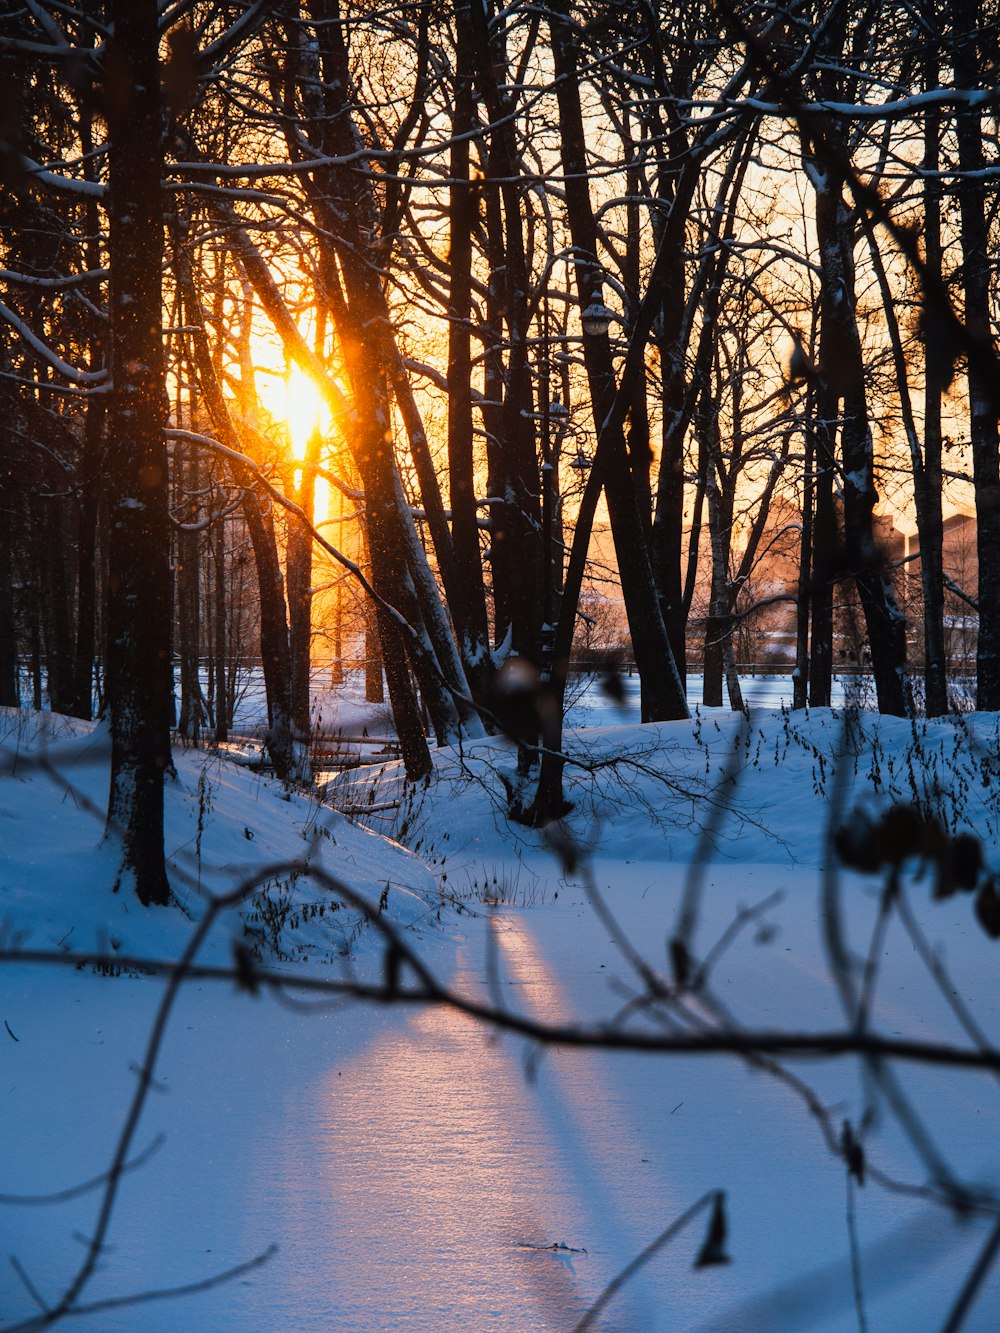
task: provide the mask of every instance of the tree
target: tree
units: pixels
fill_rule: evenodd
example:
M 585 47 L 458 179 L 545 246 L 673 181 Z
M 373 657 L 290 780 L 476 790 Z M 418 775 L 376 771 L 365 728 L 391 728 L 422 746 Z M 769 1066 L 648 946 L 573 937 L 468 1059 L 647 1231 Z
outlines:
M 643 689 L 643 719 L 648 721 L 687 717 L 687 705 L 661 609 L 647 537 L 648 514 L 644 520 L 632 479 L 627 447 L 621 421 L 616 424 L 611 411 L 620 388 L 615 378 L 607 326 L 589 328 L 583 313 L 583 351 L 596 431 L 605 451 L 603 477 L 633 644 Z M 562 159 L 566 181 L 567 215 L 574 248 L 574 268 L 581 311 L 603 304 L 604 277 L 597 253 L 597 234 L 589 192 L 580 88 L 573 38 L 565 9 L 554 4 L 550 20 L 562 143 Z M 560 614 L 575 616 L 575 606 L 567 601 Z
M 110 11 L 114 31 L 105 51 L 103 84 L 109 135 L 110 356 L 113 384 L 109 425 L 110 497 L 107 687 L 112 744 L 108 829 L 123 841 L 123 871 L 144 904 L 166 904 L 170 898 L 163 848 L 163 781 L 170 765 L 171 661 L 171 586 L 169 553 L 167 453 L 163 433 L 166 403 L 161 325 L 164 236 L 162 194 L 163 159 L 158 54 L 159 36 L 157 0 L 113 0 Z
M 1000 479 L 997 388 L 990 359 L 995 360 L 992 317 L 990 243 L 985 200 L 978 179 L 985 167 L 981 113 L 976 98 L 970 98 L 958 112 L 956 123 L 959 173 L 956 186 L 961 221 L 962 271 L 964 321 L 971 343 L 980 350 L 980 356 L 967 356 L 969 427 L 975 488 L 979 569 L 978 592 L 979 630 L 977 646 L 977 708 L 986 711 L 1000 710 Z M 979 0 L 952 0 L 950 11 L 952 31 L 951 54 L 956 84 L 973 93 L 983 79 L 979 47 L 987 41 Z
M 421 706 L 440 745 L 501 725 L 497 675 L 512 654 L 536 674 L 536 714 L 522 739 L 519 809 L 540 820 L 562 803 L 548 773 L 544 800 L 531 795 L 541 749 L 555 748 L 592 531 L 607 505 L 647 719 L 679 716 L 704 527 L 716 553 L 707 697 L 719 698 L 721 648 L 748 595 L 732 532 L 764 523 L 765 459 L 744 441 L 744 421 L 760 440 L 770 412 L 785 485 L 802 491 L 796 701 L 830 702 L 839 603 L 858 595 L 881 710 L 907 711 L 906 627 L 876 541 L 890 509 L 914 508 L 920 536 L 928 708 L 944 708 L 941 492 L 963 477 L 946 455 L 945 410 L 970 425 L 985 590 L 970 599 L 980 609 L 983 701 L 990 690 L 993 425 L 989 208 L 969 185 L 985 161 L 981 84 L 992 18 L 980 6 L 925 15 L 914 46 L 894 11 L 846 4 L 832 14 L 769 12 L 754 30 L 735 12 L 647 3 L 389 12 L 325 1 L 274 4 L 168 7 L 160 16 L 164 207 L 174 236 L 160 308 L 171 338 L 162 378 L 176 407 L 169 447 L 182 731 L 199 730 L 210 591 L 212 703 L 222 735 L 227 625 L 221 516 L 238 508 L 255 547 L 271 759 L 287 777 L 300 776 L 309 714 L 307 675 L 313 629 L 311 485 L 331 464 L 326 444 L 299 470 L 282 460 L 281 425 L 254 409 L 254 363 L 267 336 L 323 390 L 332 411 L 331 443 L 350 454 L 359 480 L 382 655 L 411 776 L 430 771 Z M 107 27 L 97 13 L 39 2 L 12 6 L 2 59 L 35 69 L 11 143 L 15 188 L 0 217 L 5 278 L 3 378 L 13 409 L 5 449 L 4 503 L 14 520 L 0 553 L 0 650 L 3 697 L 16 698 L 23 670 L 34 701 L 86 715 L 106 680 L 100 643 L 111 544 L 101 487 L 129 499 L 133 481 L 101 468 L 106 444 L 120 455 L 121 415 L 107 416 L 106 256 L 120 270 L 118 223 L 108 208 L 107 156 L 123 118 L 92 95 Z M 956 357 L 966 355 L 971 404 L 943 397 Z M 780 345 L 798 337 L 806 372 L 782 376 Z M 964 290 L 965 333 L 949 303 L 947 285 Z M 907 229 L 920 211 L 927 222 L 924 255 Z M 893 198 L 874 195 L 893 172 Z M 127 526 L 115 501 L 116 542 Z
M 843 196 L 844 180 L 829 156 L 817 156 L 807 131 L 802 145 L 815 195 L 816 238 L 822 279 L 819 376 L 820 438 L 829 468 L 838 410 L 841 406 L 840 441 L 844 536 L 848 567 L 858 591 L 864 613 L 880 711 L 903 716 L 913 708 L 906 668 L 905 619 L 898 606 L 875 539 L 873 517 L 875 503 L 874 456 L 864 353 L 858 324 L 852 215 Z M 847 91 L 839 71 L 845 58 L 847 7 L 825 28 L 818 54 L 823 66 L 817 78 L 822 97 L 834 102 Z M 833 545 L 827 548 L 827 578 L 830 574 Z M 827 145 L 831 134 L 842 135 L 842 127 L 834 125 L 828 130 Z M 823 537 L 829 539 L 829 520 L 827 516 Z

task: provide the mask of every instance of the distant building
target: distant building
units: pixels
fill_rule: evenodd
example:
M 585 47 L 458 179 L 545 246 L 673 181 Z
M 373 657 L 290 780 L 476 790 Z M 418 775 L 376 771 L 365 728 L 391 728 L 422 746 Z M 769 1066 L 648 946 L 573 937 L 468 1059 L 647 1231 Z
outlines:
M 951 670 L 974 672 L 978 630 L 978 615 L 956 590 L 974 601 L 978 595 L 977 525 L 975 515 L 964 512 L 956 512 L 943 520 L 942 564 L 946 582 L 944 601 L 944 616 L 947 658 Z M 919 533 L 915 531 L 906 535 L 906 601 L 912 618 L 919 618 L 922 604 Z

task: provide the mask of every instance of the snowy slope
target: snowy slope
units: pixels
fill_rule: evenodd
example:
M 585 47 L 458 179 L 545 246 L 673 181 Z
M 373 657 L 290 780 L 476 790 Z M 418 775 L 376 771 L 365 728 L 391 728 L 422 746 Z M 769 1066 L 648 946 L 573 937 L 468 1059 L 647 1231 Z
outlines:
M 109 740 L 105 727 L 44 715 L 7 714 L 0 721 L 0 820 L 4 849 L 0 875 L 0 920 L 9 923 L 25 946 L 79 951 L 100 950 L 171 960 L 178 957 L 212 895 L 225 895 L 244 882 L 258 881 L 266 867 L 279 867 L 207 939 L 201 962 L 227 960 L 234 936 L 270 959 L 333 959 L 365 948 L 364 915 L 308 881 L 309 867 L 319 867 L 376 907 L 384 892 L 389 919 L 404 927 L 428 921 L 441 902 L 435 879 L 419 859 L 401 847 L 362 828 L 317 801 L 198 749 L 175 749 L 175 773 L 167 782 L 165 804 L 166 849 L 177 908 L 143 908 L 129 891 L 115 889 L 121 853 L 115 836 L 104 837 L 103 809 L 107 801 Z

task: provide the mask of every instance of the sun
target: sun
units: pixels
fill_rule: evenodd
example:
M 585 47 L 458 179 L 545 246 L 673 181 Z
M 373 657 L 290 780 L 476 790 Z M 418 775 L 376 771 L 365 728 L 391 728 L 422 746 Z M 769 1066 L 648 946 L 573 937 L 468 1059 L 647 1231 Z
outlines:
M 285 379 L 285 416 L 294 457 L 299 460 L 304 459 L 309 440 L 317 432 L 325 433 L 329 426 L 329 413 L 323 398 L 315 383 L 301 371 L 297 365 L 291 365 Z

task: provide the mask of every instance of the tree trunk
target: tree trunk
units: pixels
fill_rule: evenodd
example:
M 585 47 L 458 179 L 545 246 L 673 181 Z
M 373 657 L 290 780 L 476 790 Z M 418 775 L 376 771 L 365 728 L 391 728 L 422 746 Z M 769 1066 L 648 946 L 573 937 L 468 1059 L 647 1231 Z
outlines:
M 501 501 L 491 507 L 494 570 L 506 584 L 510 621 L 510 651 L 538 666 L 541 660 L 545 570 L 540 501 L 541 491 L 535 433 L 529 354 L 530 283 L 524 235 L 523 174 L 511 101 L 504 83 L 510 65 L 501 24 L 492 22 L 484 4 L 457 5 L 456 19 L 467 35 L 471 68 L 490 123 L 488 169 L 483 188 L 490 201 L 492 225 L 488 226 L 492 284 L 497 285 L 506 329 L 507 354 L 498 436 L 491 461 L 490 493 Z
M 816 228 L 821 276 L 820 419 L 818 425 L 817 462 L 822 472 L 833 459 L 823 457 L 828 441 L 832 446 L 832 426 L 838 402 L 842 403 L 841 443 L 844 539 L 843 559 L 818 545 L 827 539 L 826 526 L 831 516 L 826 509 L 825 481 L 817 496 L 817 576 L 840 569 L 840 576 L 852 574 L 863 611 L 880 713 L 909 716 L 913 706 L 906 664 L 906 624 L 875 537 L 873 514 L 875 502 L 874 458 L 863 354 L 857 316 L 852 218 L 843 196 L 843 180 L 832 162 L 811 157 L 807 136 L 802 137 L 807 171 L 814 188 Z M 818 78 L 822 94 L 829 97 L 844 96 L 850 76 L 844 74 L 847 10 L 834 10 L 819 40 L 820 68 Z M 823 662 L 825 622 L 816 612 L 825 613 L 825 606 L 814 607 L 813 630 L 820 654 L 814 654 L 813 690 L 819 695 L 827 690 Z
M 793 710 L 805 709 L 808 699 L 809 667 L 810 591 L 812 583 L 813 531 L 815 478 L 815 446 L 812 432 L 805 431 L 801 519 L 797 589 L 795 665 L 793 675 Z M 808 406 L 815 389 L 810 388 L 807 400 L 807 418 Z
M 258 584 L 260 619 L 260 648 L 268 711 L 267 750 L 277 776 L 284 781 L 305 777 L 305 757 L 297 747 L 292 718 L 291 659 L 284 585 L 272 513 L 268 501 L 257 494 L 254 476 L 250 468 L 233 459 L 228 466 L 242 495 L 241 508 L 254 555 Z M 230 415 L 213 366 L 204 325 L 204 317 L 182 241 L 174 249 L 175 271 L 183 297 L 185 316 L 190 327 L 198 382 L 213 426 L 223 445 L 240 454 L 243 442 Z
M 84 434 L 84 446 L 79 485 L 77 532 L 77 602 L 71 714 L 82 719 L 90 719 L 93 715 L 94 663 L 97 629 L 98 581 L 97 556 L 97 532 L 100 502 L 100 455 L 105 417 L 105 404 L 96 398 L 88 402 Z
M 925 357 L 925 441 L 922 449 L 908 383 L 906 355 L 893 300 L 892 288 L 870 223 L 863 224 L 881 294 L 898 389 L 901 423 L 910 451 L 914 501 L 921 558 L 921 580 L 924 596 L 925 678 L 927 682 L 926 709 L 928 716 L 937 716 L 947 711 L 947 688 L 944 659 L 941 479 L 941 401 L 944 385 L 934 354 Z M 940 218 L 933 218 L 933 206 L 930 233 L 926 239 L 926 253 L 935 260 L 938 282 L 941 277 Z
M 71 637 L 71 612 L 70 586 L 67 573 L 66 533 L 67 504 L 58 494 L 52 494 L 43 501 L 44 530 L 42 551 L 43 615 L 49 706 L 56 713 L 69 713 L 72 704 L 74 656 Z
M 977 522 L 979 628 L 977 646 L 977 708 L 982 711 L 1000 711 L 1000 468 L 998 464 L 998 424 L 995 406 L 997 388 L 988 381 L 981 363 L 989 358 L 968 358 L 970 427 Z M 991 262 L 989 232 L 986 215 L 986 196 L 981 179 L 985 164 L 980 107 L 966 106 L 957 115 L 956 130 L 960 171 L 955 187 L 960 207 L 965 328 L 971 339 L 987 352 L 992 350 L 990 295 Z M 982 28 L 980 0 L 952 0 L 951 10 L 954 39 L 953 63 L 957 87 L 976 89 L 982 78 L 977 50 Z
M 163 783 L 170 759 L 171 665 L 171 605 L 167 495 L 167 456 L 162 433 L 165 393 L 161 331 L 163 243 L 161 134 L 156 0 L 111 0 L 116 83 L 108 83 L 111 303 L 110 331 L 113 384 L 110 425 L 110 513 L 107 681 L 112 747 L 108 827 L 123 839 L 123 872 L 144 904 L 166 904 L 170 898 L 163 847 Z
M 725 646 L 730 627 L 728 596 L 731 530 L 727 521 L 725 498 L 720 492 L 721 450 L 718 415 L 721 385 L 717 366 L 703 396 L 697 419 L 701 447 L 707 455 L 706 493 L 711 557 L 711 575 L 709 608 L 704 634 L 703 702 L 706 707 L 721 707 L 723 703 L 723 687 L 725 672 Z
M 645 535 L 647 528 L 638 506 L 622 425 L 608 427 L 617 390 L 608 334 L 584 331 L 583 347 L 596 431 L 607 452 L 604 484 L 630 633 L 641 683 L 643 721 L 668 720 L 689 717 L 685 695 L 665 625 Z M 597 230 L 589 193 L 586 151 L 575 48 L 571 31 L 561 4 L 552 9 L 550 22 L 560 124 L 568 220 L 576 253 L 575 272 L 581 310 L 603 291 L 602 274 L 597 257 Z
M 227 621 L 225 520 L 220 515 L 215 524 L 213 551 L 214 557 L 214 626 L 214 737 L 217 744 L 228 739 L 230 715 L 227 686 Z
M 814 167 L 816 222 L 822 278 L 822 339 L 819 371 L 830 406 L 842 399 L 841 451 L 843 466 L 843 510 L 845 555 L 857 589 L 864 615 L 880 713 L 905 717 L 913 710 L 906 667 L 906 625 L 874 536 L 873 514 L 876 497 L 873 472 L 873 447 L 868 412 L 863 358 L 856 316 L 852 243 L 848 212 L 830 168 L 824 173 Z M 828 561 L 833 557 L 820 550 L 819 559 Z M 817 542 L 823 535 L 817 522 Z M 819 623 L 814 615 L 814 637 Z M 818 673 L 814 673 L 814 684 L 819 685 Z
M 825 386 L 820 386 L 817 396 L 813 445 L 814 469 L 813 473 L 814 507 L 811 592 L 809 611 L 811 626 L 809 678 L 809 703 L 811 707 L 830 707 L 832 699 L 833 645 L 833 592 L 839 564 L 840 537 L 834 500 L 836 404 Z
M 78 479 L 77 562 L 77 586 L 72 715 L 89 721 L 93 715 L 94 673 L 97 632 L 98 589 L 97 536 L 100 509 L 102 449 L 107 404 L 96 395 L 87 402 Z M 101 236 L 97 199 L 88 197 L 84 206 L 87 234 L 85 249 L 87 267 L 92 270 L 101 267 Z M 93 110 L 85 104 L 80 113 L 81 153 L 84 177 L 89 180 L 96 176 L 96 160 L 93 156 Z M 103 330 L 98 325 L 90 335 L 89 368 L 92 372 L 103 366 L 105 355 Z
M 472 317 L 472 236 L 481 201 L 482 186 L 470 180 L 470 147 L 468 137 L 474 122 L 471 42 L 467 15 L 459 5 L 456 57 L 456 86 L 450 171 L 449 231 L 450 235 L 448 317 L 448 467 L 455 591 L 448 597 L 465 671 L 475 698 L 484 698 L 489 690 L 493 674 L 481 557 L 475 485 L 471 339 Z
M 14 595 L 13 550 L 10 515 L 4 512 L 7 508 L 7 474 L 0 475 L 0 707 L 19 707 L 19 670 Z
M 919 527 L 921 581 L 923 598 L 925 705 L 927 716 L 941 716 L 948 712 L 947 667 L 944 627 L 942 476 L 942 402 L 949 374 L 932 330 L 924 328 L 925 359 L 923 471 L 919 479 L 915 477 L 915 497 Z M 938 178 L 941 119 L 939 109 L 929 106 L 924 114 L 924 250 L 928 281 L 941 286 L 943 279 L 941 221 L 942 186 Z M 939 58 L 935 42 L 930 42 L 925 63 L 924 86 L 929 89 L 939 84 Z
M 177 550 L 178 650 L 180 681 L 180 705 L 178 719 L 178 732 L 183 738 L 197 742 L 206 719 L 200 675 L 201 607 L 201 569 L 200 532 L 182 530 L 177 533 Z M 190 494 L 197 496 L 200 486 L 201 470 L 193 450 L 184 464 L 183 455 L 177 469 Z M 192 525 L 196 523 L 200 511 L 196 500 L 191 507 L 181 506 L 181 511 Z
M 291 666 L 291 713 L 294 727 L 300 738 L 308 737 L 311 731 L 310 696 L 311 643 L 312 633 L 312 533 L 294 517 L 290 517 L 286 541 L 286 566 Z M 314 517 L 315 479 L 320 454 L 321 436 L 314 431 L 308 442 L 301 468 L 301 480 L 292 495 L 311 525 Z
M 42 662 L 42 636 L 39 610 L 40 602 L 36 580 L 29 603 L 30 668 L 32 691 L 32 707 L 35 712 L 41 711 L 43 707 Z

